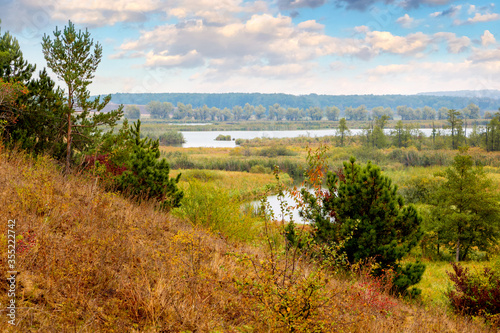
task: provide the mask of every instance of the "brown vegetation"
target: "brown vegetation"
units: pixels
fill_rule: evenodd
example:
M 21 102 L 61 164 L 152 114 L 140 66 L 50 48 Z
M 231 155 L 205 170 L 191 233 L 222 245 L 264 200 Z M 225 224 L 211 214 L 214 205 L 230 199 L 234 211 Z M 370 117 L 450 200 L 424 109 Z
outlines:
M 273 325 L 277 323 L 274 300 L 284 297 L 268 294 L 263 298 L 255 297 L 250 288 L 240 289 L 241 283 L 261 278 L 261 290 L 272 290 L 276 280 L 266 269 L 266 262 L 270 257 L 264 250 L 240 243 L 227 241 L 222 235 L 214 234 L 154 210 L 154 203 L 137 204 L 112 193 L 105 193 L 91 176 L 63 175 L 50 159 L 41 157 L 34 161 L 22 154 L 0 151 L 0 243 L 1 247 L 0 268 L 6 273 L 7 261 L 7 221 L 14 218 L 17 222 L 18 250 L 16 259 L 17 271 L 17 327 L 11 328 L 2 314 L 2 331 L 35 332 L 263 332 L 288 331 Z M 482 332 L 488 330 L 481 324 L 450 316 L 440 309 L 425 310 L 390 297 L 369 280 L 338 278 L 305 263 L 298 263 L 295 284 L 281 289 L 290 299 L 301 297 L 299 285 L 320 275 L 318 297 L 323 301 L 302 327 L 314 332 Z M 0 302 L 3 308 L 7 301 L 7 285 L 4 281 L 0 288 Z M 242 257 L 264 263 L 258 270 Z

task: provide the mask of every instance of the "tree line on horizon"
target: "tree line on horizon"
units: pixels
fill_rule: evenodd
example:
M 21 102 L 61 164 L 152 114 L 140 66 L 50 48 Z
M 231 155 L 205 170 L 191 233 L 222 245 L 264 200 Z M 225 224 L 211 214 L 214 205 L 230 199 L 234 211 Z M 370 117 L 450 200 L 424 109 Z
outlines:
M 112 102 L 118 104 L 128 104 L 145 105 L 152 101 L 169 102 L 175 106 L 179 103 L 191 104 L 193 108 L 200 108 L 204 106 L 231 109 L 236 106 L 243 106 L 247 104 L 256 106 L 261 105 L 267 107 L 277 103 L 284 108 L 293 108 L 306 109 L 310 107 L 319 107 L 324 109 L 329 106 L 336 106 L 342 110 L 348 107 L 356 107 L 364 104 L 369 110 L 379 106 L 388 107 L 394 110 L 399 106 L 405 106 L 416 109 L 427 106 L 438 110 L 443 107 L 450 109 L 461 109 L 466 107 L 471 103 L 486 111 L 497 110 L 499 106 L 499 99 L 484 97 L 429 96 L 425 95 L 321 95 L 313 94 L 296 96 L 291 94 L 235 93 L 113 93 Z
M 341 118 L 354 121 L 363 121 L 374 120 L 384 116 L 389 120 L 395 119 L 408 120 L 447 120 L 449 108 L 443 107 L 437 110 L 428 106 L 416 108 L 400 105 L 393 109 L 389 107 L 377 106 L 370 110 L 365 105 L 361 105 L 356 108 L 349 106 L 341 110 L 338 106 L 327 106 L 323 108 L 318 106 L 310 106 L 306 108 L 290 107 L 286 108 L 277 103 L 265 107 L 261 104 L 255 106 L 247 103 L 243 106 L 237 105 L 231 108 L 226 107 L 222 109 L 205 105 L 198 107 L 180 102 L 175 106 L 170 102 L 162 102 L 155 100 L 147 103 L 143 109 L 152 119 L 196 120 L 201 121 L 246 121 L 250 120 L 289 121 L 317 121 L 324 120 L 337 121 Z M 459 110 L 458 118 L 465 119 L 481 119 L 481 109 L 475 104 L 471 103 Z M 133 103 L 125 106 L 125 116 L 129 119 L 141 119 L 141 108 Z M 493 119 L 492 112 L 487 111 L 482 114 L 485 119 Z

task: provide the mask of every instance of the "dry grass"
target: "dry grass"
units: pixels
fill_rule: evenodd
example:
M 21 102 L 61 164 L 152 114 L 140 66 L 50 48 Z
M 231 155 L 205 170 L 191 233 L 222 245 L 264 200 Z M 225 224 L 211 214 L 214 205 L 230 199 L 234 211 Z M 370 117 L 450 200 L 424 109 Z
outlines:
M 4 273 L 7 269 L 7 220 L 16 218 L 18 235 L 34 234 L 34 244 L 17 255 L 17 327 L 11 328 L 2 314 L 1 331 L 32 332 L 269 332 L 281 331 L 262 319 L 259 300 L 238 291 L 235 282 L 255 277 L 255 271 L 238 260 L 234 253 L 242 253 L 259 258 L 267 257 L 264 250 L 233 242 L 156 211 L 152 203 L 136 204 L 117 195 L 103 192 L 92 178 L 71 175 L 64 177 L 49 159 L 43 158 L 34 161 L 19 153 L 9 154 L 0 150 L 0 244 L 1 248 L 0 267 Z M 379 304 L 364 296 L 366 291 L 359 282 L 334 278 L 325 273 L 321 295 L 329 301 L 318 310 L 309 326 L 318 332 L 483 332 L 488 330 L 480 324 L 449 316 L 442 310 L 435 309 L 427 310 L 406 304 L 399 300 L 391 299 L 390 311 L 381 311 Z M 314 267 L 304 264 L 296 269 L 305 278 L 315 271 Z M 7 301 L 7 283 L 0 286 L 0 301 L 3 309 Z

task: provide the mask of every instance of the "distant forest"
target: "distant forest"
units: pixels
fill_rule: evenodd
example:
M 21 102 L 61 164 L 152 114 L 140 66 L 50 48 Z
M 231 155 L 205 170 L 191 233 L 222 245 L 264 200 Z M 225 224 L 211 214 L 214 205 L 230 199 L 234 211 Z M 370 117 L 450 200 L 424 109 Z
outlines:
M 169 102 L 175 106 L 179 103 L 190 104 L 194 109 L 205 106 L 223 109 L 248 104 L 256 106 L 261 105 L 266 107 L 277 104 L 284 108 L 303 108 L 318 107 L 322 108 L 335 106 L 342 110 L 348 107 L 356 107 L 363 105 L 369 109 L 382 106 L 394 109 L 402 105 L 412 108 L 421 108 L 426 106 L 437 109 L 444 107 L 451 109 L 462 109 L 472 103 L 478 106 L 482 112 L 499 110 L 500 100 L 494 98 L 415 95 L 319 95 L 315 94 L 303 95 L 247 93 L 222 93 L 218 94 L 212 93 L 117 93 L 112 95 L 112 102 L 119 104 L 130 104 L 145 105 L 152 101 Z

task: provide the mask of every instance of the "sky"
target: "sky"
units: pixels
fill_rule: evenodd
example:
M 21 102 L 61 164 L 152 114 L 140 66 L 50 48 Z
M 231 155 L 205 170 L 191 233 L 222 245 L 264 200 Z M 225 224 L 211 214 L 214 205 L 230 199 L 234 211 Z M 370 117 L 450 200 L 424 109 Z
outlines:
M 276 0 L 270 1 L 210 0 L 0 0 L 1 33 L 8 32 L 18 40 L 26 60 L 37 65 L 37 70 L 47 67 L 40 42 L 45 34 L 52 36 L 57 26 L 61 31 L 70 19 L 79 30 L 88 29 L 95 42 L 102 45 L 103 56 L 89 89 L 92 94 L 185 92 L 204 93 L 246 92 L 304 94 L 410 94 L 433 91 L 500 89 L 500 8 L 492 1 L 416 0 Z

